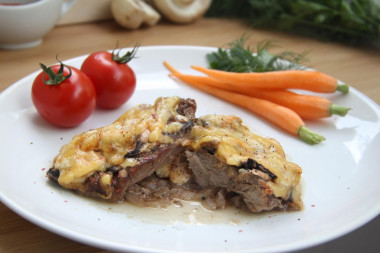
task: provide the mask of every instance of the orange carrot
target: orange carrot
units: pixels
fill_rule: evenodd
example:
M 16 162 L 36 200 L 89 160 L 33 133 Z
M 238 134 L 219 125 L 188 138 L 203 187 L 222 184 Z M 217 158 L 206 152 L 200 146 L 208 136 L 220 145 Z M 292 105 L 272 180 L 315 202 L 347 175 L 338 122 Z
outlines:
M 332 102 L 325 98 L 309 95 L 303 95 L 293 92 L 285 90 L 269 90 L 248 88 L 245 86 L 236 86 L 230 85 L 208 76 L 187 75 L 179 72 L 167 63 L 164 63 L 172 73 L 172 76 L 174 76 L 186 83 L 197 83 L 204 86 L 209 86 L 250 96 L 271 101 L 291 109 L 300 115 L 304 119 L 318 119 L 328 117 L 334 114 L 345 116 L 350 109 L 350 108 L 345 107 L 334 104 Z
M 269 101 L 248 96 L 228 91 L 207 86 L 194 82 L 187 81 L 186 83 L 191 86 L 205 92 L 246 109 L 266 119 L 289 133 L 293 135 L 298 136 L 307 143 L 314 144 L 319 143 L 325 139 L 324 137 L 318 134 L 314 133 L 307 129 L 303 121 L 298 114 L 290 109 L 280 105 L 278 105 Z M 173 67 L 172 75 L 176 75 L 178 72 Z M 171 66 L 167 63 L 164 64 L 171 70 Z
M 334 114 L 342 116 L 346 115 L 350 109 L 346 107 L 334 104 L 329 100 L 325 98 L 317 96 L 310 95 L 298 94 L 294 92 L 285 90 L 274 90 L 270 91 L 268 90 L 252 89 L 246 94 L 248 95 L 267 100 L 281 105 L 293 110 L 301 116 L 301 118 L 311 120 L 324 118 L 329 117 Z
M 190 75 L 179 73 L 181 72 L 175 72 L 171 74 L 170 75 L 170 76 L 174 76 L 183 81 L 184 82 L 188 82 L 192 83 L 193 82 L 206 86 L 210 86 L 212 87 L 234 92 L 243 94 L 246 93 L 243 88 L 242 90 L 238 92 L 234 87 L 226 83 L 220 81 L 211 77 L 205 76 Z
M 282 89 L 301 89 L 315 92 L 330 93 L 334 92 L 338 90 L 344 93 L 348 93 L 349 89 L 349 86 L 345 84 L 338 84 L 338 81 L 334 78 L 321 72 L 316 71 L 294 70 L 275 71 L 256 73 L 239 73 L 210 69 L 199 66 L 192 66 L 192 68 L 218 80 L 234 85 L 245 86 L 248 88 Z
M 241 89 L 241 92 L 237 92 L 244 94 L 246 90 L 247 91 L 250 89 L 245 89 L 245 87 L 236 87 L 236 90 L 234 86 L 231 86 L 231 85 L 214 78 L 206 76 L 189 75 L 183 74 L 176 69 L 167 62 L 165 60 L 163 63 L 166 68 L 171 72 L 171 76 L 174 76 L 180 79 L 184 82 L 196 83 L 207 86 L 211 86 L 217 88 L 223 89 L 229 91 L 236 91 L 237 89 Z
M 171 65 L 166 61 L 163 61 L 163 65 L 172 73 L 181 73 L 177 70 Z

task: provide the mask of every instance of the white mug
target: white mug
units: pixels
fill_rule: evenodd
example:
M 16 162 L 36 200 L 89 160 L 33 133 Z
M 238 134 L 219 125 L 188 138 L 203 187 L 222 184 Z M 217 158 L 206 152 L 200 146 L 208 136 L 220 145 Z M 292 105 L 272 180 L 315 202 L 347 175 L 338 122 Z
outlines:
M 43 38 L 54 26 L 57 22 L 74 4 L 77 0 L 0 0 L 0 49 L 21 49 L 33 47 L 41 44 Z

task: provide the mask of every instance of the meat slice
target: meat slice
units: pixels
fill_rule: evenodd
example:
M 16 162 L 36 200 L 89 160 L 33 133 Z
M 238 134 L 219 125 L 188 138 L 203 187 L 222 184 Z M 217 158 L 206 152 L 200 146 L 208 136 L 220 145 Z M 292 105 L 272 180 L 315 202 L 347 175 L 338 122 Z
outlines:
M 239 168 L 226 164 L 205 150 L 194 152 L 186 151 L 190 167 L 194 174 L 196 182 L 203 188 L 222 188 L 226 190 L 229 195 L 234 197 L 234 201 L 230 203 L 240 206 L 241 202 L 236 200 L 236 194 L 238 194 L 250 212 L 260 212 L 265 210 L 282 209 L 285 207 L 283 204 L 281 199 L 276 198 L 270 188 L 262 178 L 247 171 L 239 172 Z
M 226 188 L 232 184 L 233 184 L 233 179 L 237 174 L 236 168 L 225 163 L 217 159 L 206 151 L 200 151 L 194 152 L 186 151 L 186 155 L 189 162 L 189 166 L 193 173 L 195 177 L 196 182 L 203 188 L 212 188 L 221 187 Z
M 289 162 L 280 144 L 276 140 L 257 135 L 250 131 L 242 122 L 241 118 L 233 115 L 205 115 L 196 119 L 191 135 L 193 139 L 192 148 L 186 152 L 191 169 L 198 184 L 203 187 L 211 187 L 226 190 L 227 202 L 239 207 L 246 208 L 252 212 L 258 212 L 275 209 L 298 210 L 302 209 L 302 201 L 300 197 L 300 181 L 302 170 L 298 165 Z
M 119 201 L 123 199 L 128 188 L 153 174 L 156 170 L 173 162 L 189 143 L 189 137 L 195 116 L 196 104 L 193 99 L 182 99 L 178 97 L 170 97 L 166 98 L 158 98 L 154 105 L 139 105 L 127 111 L 113 123 L 107 126 L 85 132 L 77 135 L 67 144 L 62 147 L 60 152 L 54 160 L 52 168 L 47 173 L 48 178 L 66 188 L 74 190 L 84 195 L 98 197 L 113 201 Z
M 132 167 L 126 169 L 126 173 L 122 175 L 117 174 L 114 177 L 116 181 L 114 185 L 115 191 L 112 196 L 111 200 L 115 201 L 119 201 L 123 199 L 128 187 L 137 183 L 148 177 L 154 173 L 157 169 L 167 164 L 173 163 L 178 154 L 184 150 L 184 147 L 180 146 L 166 145 L 161 145 L 156 149 L 145 154 L 144 153 L 140 159 L 139 157 L 140 162 L 136 166 Z

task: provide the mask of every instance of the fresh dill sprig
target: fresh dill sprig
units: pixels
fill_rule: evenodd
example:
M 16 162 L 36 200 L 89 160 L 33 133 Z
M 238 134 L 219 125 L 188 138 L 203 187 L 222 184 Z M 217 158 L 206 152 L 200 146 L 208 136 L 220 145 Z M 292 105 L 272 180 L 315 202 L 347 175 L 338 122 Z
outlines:
M 298 53 L 288 51 L 284 51 L 274 54 L 270 53 L 269 50 L 274 47 L 278 47 L 280 46 L 273 41 L 265 40 L 258 42 L 255 50 L 246 44 L 248 37 L 244 35 L 238 39 L 229 43 L 227 48 L 218 48 L 217 52 L 210 53 L 206 55 L 210 68 L 215 69 L 233 72 L 262 72 L 283 70 L 296 69 L 305 69 L 302 65 L 307 61 L 306 56 L 308 52 Z

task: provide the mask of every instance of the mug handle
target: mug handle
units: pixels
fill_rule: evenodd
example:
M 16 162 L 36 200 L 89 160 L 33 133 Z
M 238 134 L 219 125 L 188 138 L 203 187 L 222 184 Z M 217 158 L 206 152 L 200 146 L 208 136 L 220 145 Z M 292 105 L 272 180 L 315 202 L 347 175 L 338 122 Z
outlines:
M 78 0 L 63 0 L 61 11 L 61 18 L 65 13 L 66 15 L 66 12 L 70 10 L 72 7 L 77 1 Z

